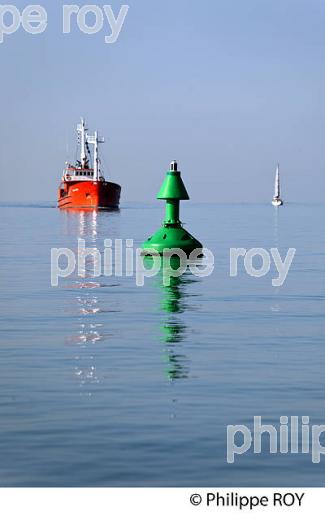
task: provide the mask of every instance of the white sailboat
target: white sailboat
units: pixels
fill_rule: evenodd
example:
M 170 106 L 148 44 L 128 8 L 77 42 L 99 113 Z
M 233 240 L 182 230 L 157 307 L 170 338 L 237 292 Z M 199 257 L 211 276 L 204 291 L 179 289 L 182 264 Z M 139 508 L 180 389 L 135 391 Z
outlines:
M 276 171 L 275 182 L 275 189 L 274 196 L 272 200 L 272 205 L 276 207 L 282 206 L 283 204 L 283 202 L 280 196 L 280 168 L 278 164 Z

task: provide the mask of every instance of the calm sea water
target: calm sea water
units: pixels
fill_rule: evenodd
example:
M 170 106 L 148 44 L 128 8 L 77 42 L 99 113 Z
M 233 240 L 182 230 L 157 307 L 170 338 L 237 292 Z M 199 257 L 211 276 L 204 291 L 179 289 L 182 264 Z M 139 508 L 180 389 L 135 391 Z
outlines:
M 85 279 L 73 274 L 53 288 L 50 283 L 50 248 L 66 247 L 76 250 L 78 238 L 84 238 L 89 246 L 103 251 L 105 238 L 134 239 L 137 246 L 158 227 L 163 217 L 163 205 L 124 205 L 119 213 L 66 213 L 49 206 L 0 207 L 1 264 L 0 435 L 0 486 L 261 486 L 324 485 L 324 463 L 312 464 L 310 454 L 268 454 L 266 437 L 260 456 L 250 451 L 227 465 L 226 430 L 227 424 L 242 424 L 251 428 L 255 414 L 262 416 L 263 423 L 278 426 L 280 416 L 308 416 L 313 424 L 325 424 L 325 244 L 323 227 L 325 206 L 289 204 L 277 210 L 270 205 L 197 205 L 190 202 L 182 205 L 182 216 L 187 228 L 215 253 L 215 269 L 210 277 L 200 279 L 187 272 L 169 287 L 163 287 L 161 276 L 146 280 L 144 287 L 137 287 L 134 277 L 91 277 L 91 261 L 86 268 Z M 285 284 L 278 289 L 270 282 L 275 272 L 259 279 L 249 277 L 241 266 L 237 278 L 229 278 L 229 247 L 278 247 L 284 257 L 289 247 L 297 248 L 297 253 Z

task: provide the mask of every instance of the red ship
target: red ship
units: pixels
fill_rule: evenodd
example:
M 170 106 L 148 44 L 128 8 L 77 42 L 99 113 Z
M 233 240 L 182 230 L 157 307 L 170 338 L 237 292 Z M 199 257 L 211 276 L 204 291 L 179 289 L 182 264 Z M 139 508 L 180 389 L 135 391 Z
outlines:
M 106 181 L 101 172 L 101 164 L 98 155 L 98 145 L 104 142 L 104 139 L 99 137 L 97 131 L 93 135 L 89 135 L 85 126 L 85 122 L 81 118 L 81 124 L 77 126 L 78 139 L 80 146 L 80 158 L 75 165 L 67 163 L 58 191 L 58 207 L 61 209 L 118 209 L 120 200 L 121 186 L 111 182 Z M 93 145 L 93 158 L 91 159 L 90 145 Z

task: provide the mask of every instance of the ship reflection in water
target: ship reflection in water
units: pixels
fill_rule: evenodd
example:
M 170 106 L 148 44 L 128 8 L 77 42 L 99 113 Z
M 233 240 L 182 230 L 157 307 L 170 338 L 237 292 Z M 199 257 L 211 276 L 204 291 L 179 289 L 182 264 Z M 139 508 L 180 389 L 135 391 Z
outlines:
M 77 312 L 78 333 L 66 337 L 66 344 L 72 347 L 78 348 L 73 357 L 75 363 L 74 372 L 82 389 L 82 394 L 92 396 L 93 384 L 98 384 L 100 380 L 97 369 L 96 356 L 98 357 L 98 344 L 110 336 L 104 329 L 104 314 L 110 312 L 118 312 L 118 309 L 108 310 L 104 308 L 100 293 L 100 289 L 108 286 L 100 282 L 101 278 L 93 278 L 99 258 L 95 255 L 87 254 L 83 268 L 79 271 L 79 275 L 74 274 L 74 280 L 70 279 L 69 288 L 78 291 L 74 299 L 74 316 Z M 85 248 L 96 248 L 100 251 L 100 246 L 97 242 L 98 232 L 98 211 L 70 211 L 66 213 L 68 234 L 75 238 L 74 242 L 75 246 L 79 237 L 85 240 Z M 79 253 L 82 252 L 79 244 Z M 74 254 L 78 254 L 77 249 Z
M 157 284 L 162 292 L 162 296 L 160 307 L 164 313 L 163 320 L 161 327 L 161 341 L 167 345 L 163 351 L 164 355 L 163 358 L 166 364 L 165 372 L 167 377 L 171 382 L 188 378 L 190 374 L 190 360 L 187 354 L 184 353 L 184 343 L 187 338 L 188 326 L 183 316 L 186 311 L 192 309 L 194 304 L 190 303 L 190 297 L 196 295 L 189 293 L 189 288 L 195 283 L 199 282 L 200 278 L 195 278 L 188 270 L 179 277 L 167 277 L 170 272 L 170 267 L 164 267 L 158 275 Z M 171 269 L 175 270 L 179 268 L 179 259 L 171 258 Z M 168 278 L 168 284 L 164 283 L 163 280 Z

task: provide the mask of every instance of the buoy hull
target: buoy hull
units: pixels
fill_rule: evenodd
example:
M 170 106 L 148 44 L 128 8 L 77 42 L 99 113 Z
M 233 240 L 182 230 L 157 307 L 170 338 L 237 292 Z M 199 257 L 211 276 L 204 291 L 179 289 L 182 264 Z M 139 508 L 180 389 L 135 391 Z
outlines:
M 142 255 L 170 255 L 173 249 L 181 249 L 188 257 L 193 251 L 197 251 L 198 254 L 202 253 L 203 245 L 181 226 L 175 227 L 169 226 L 167 225 L 162 227 L 142 245 Z

